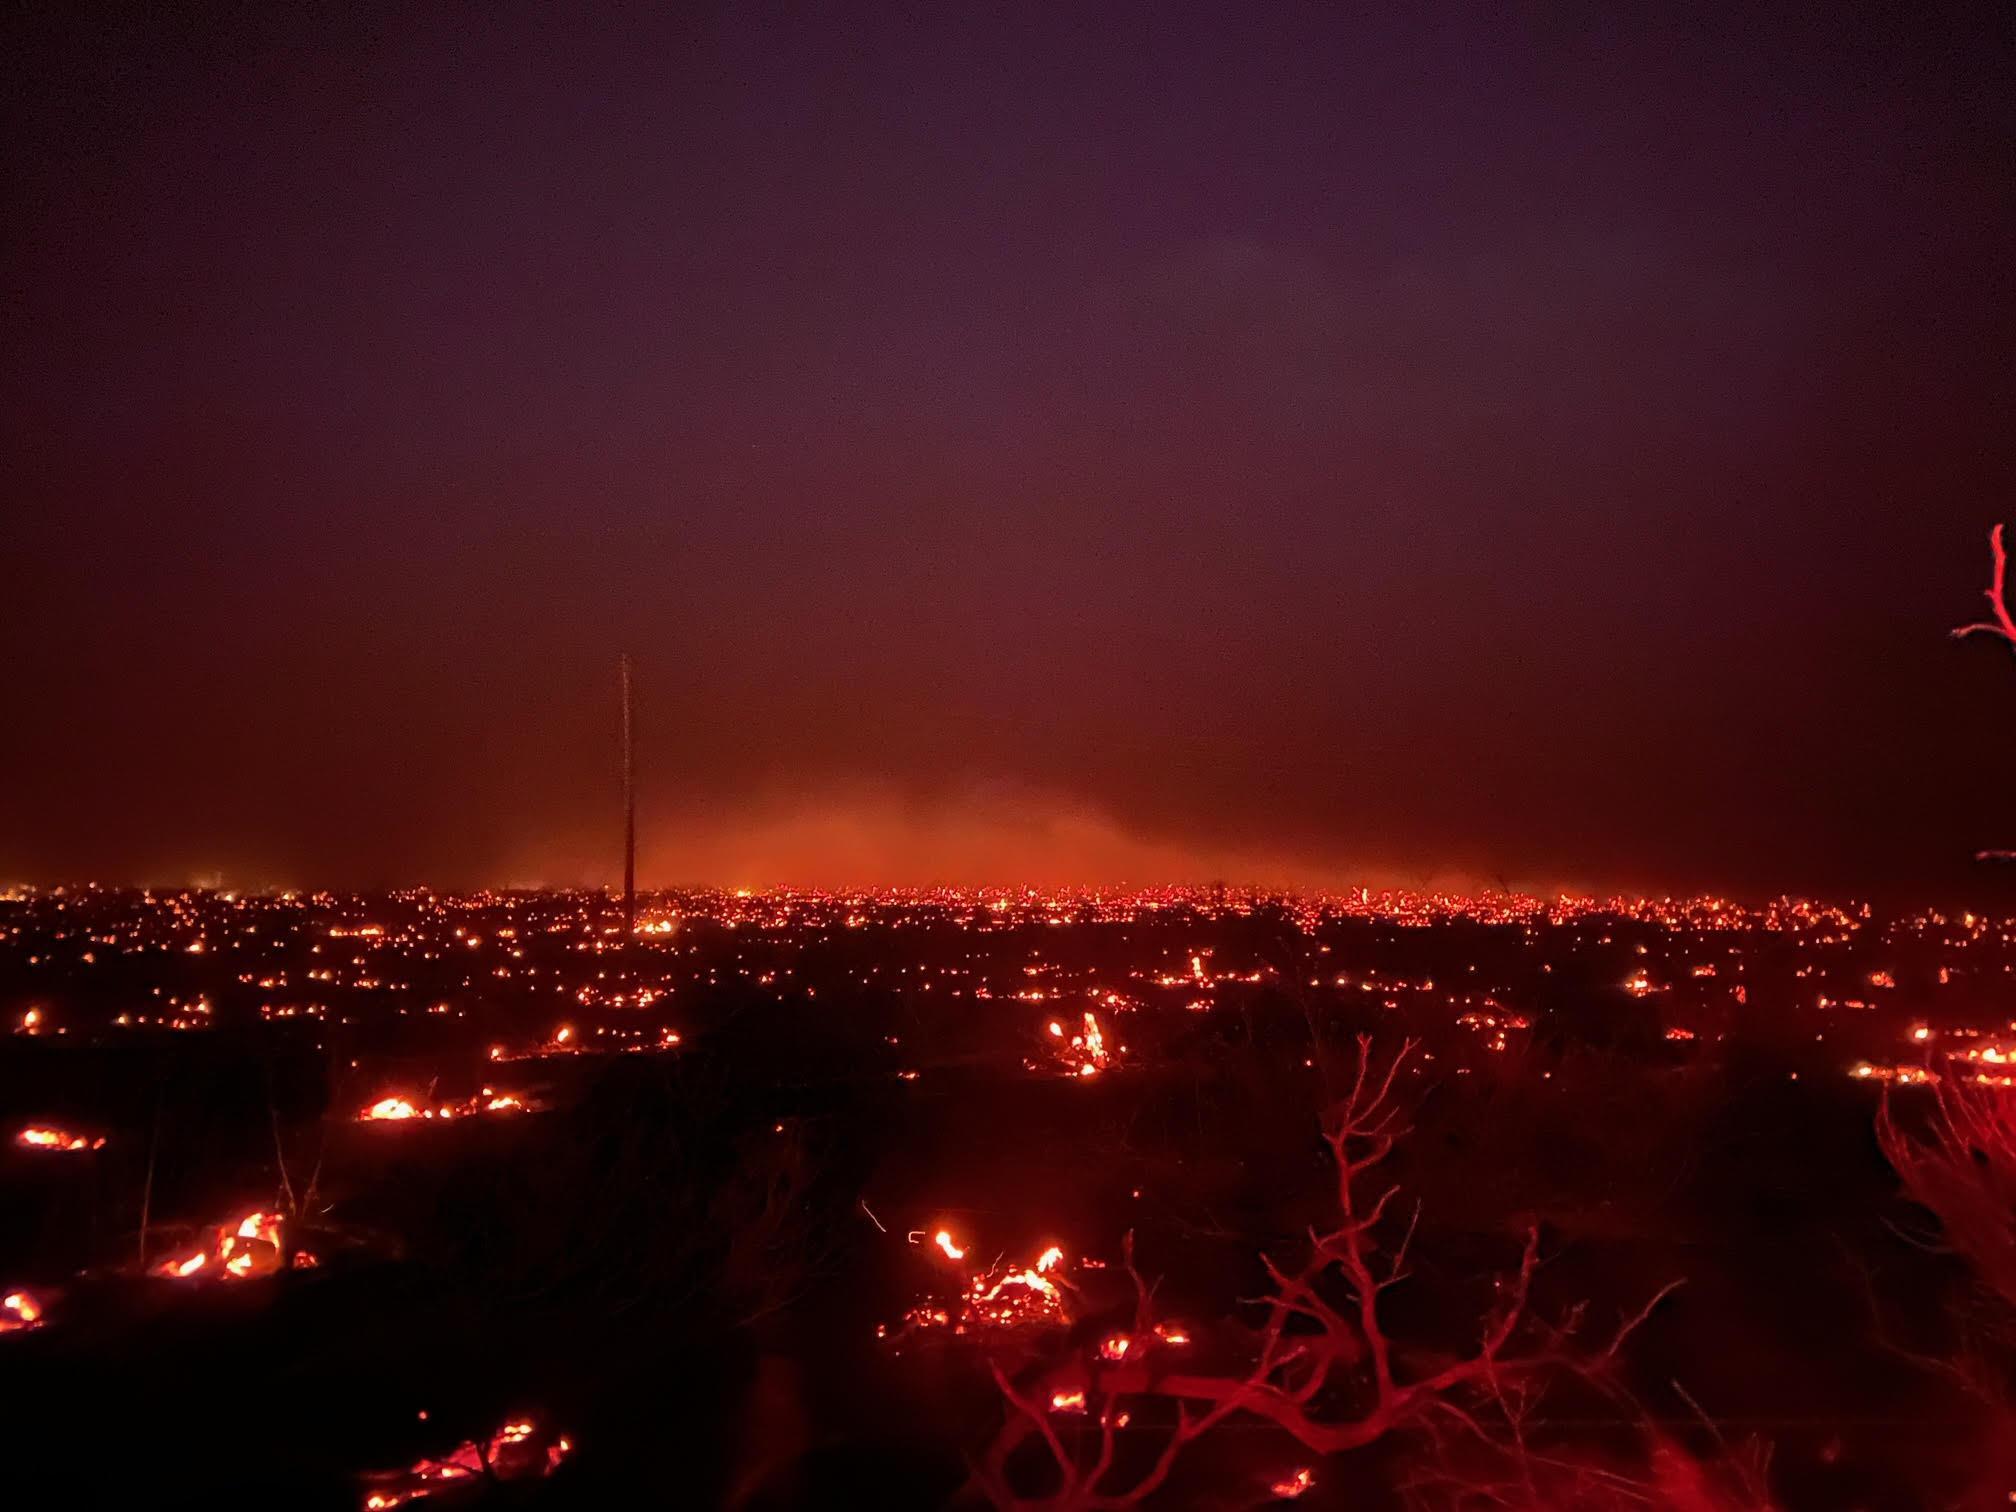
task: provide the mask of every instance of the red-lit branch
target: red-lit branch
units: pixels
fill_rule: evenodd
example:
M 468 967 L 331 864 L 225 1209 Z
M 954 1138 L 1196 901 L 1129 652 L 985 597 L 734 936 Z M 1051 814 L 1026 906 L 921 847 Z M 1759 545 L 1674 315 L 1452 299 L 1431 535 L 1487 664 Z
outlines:
M 1387 1158 L 1403 1131 L 1392 1095 L 1396 1077 L 1417 1047 L 1411 1040 L 1380 1070 L 1363 1036 L 1351 1088 L 1326 1119 L 1325 1139 L 1336 1161 L 1340 1223 L 1326 1231 L 1311 1230 L 1308 1258 L 1293 1271 L 1261 1257 L 1273 1284 L 1251 1367 L 1231 1375 L 1182 1370 L 1167 1331 L 1156 1329 L 1152 1294 L 1135 1269 L 1130 1235 L 1126 1262 L 1137 1293 L 1134 1333 L 1083 1345 L 1014 1381 L 997 1361 L 989 1364 L 1009 1413 L 994 1441 L 973 1467 L 975 1484 L 996 1506 L 1018 1512 L 1076 1512 L 1136 1506 L 1165 1481 L 1183 1447 L 1236 1413 L 1262 1419 L 1319 1457 L 1361 1448 L 1393 1432 L 1449 1419 L 1477 1428 L 1465 1398 L 1486 1407 L 1512 1384 L 1545 1370 L 1570 1369 L 1594 1376 L 1608 1366 L 1622 1344 L 1672 1288 L 1657 1294 L 1600 1349 L 1572 1347 L 1574 1315 L 1558 1328 L 1538 1325 L 1528 1315 L 1529 1290 L 1538 1262 L 1538 1232 L 1528 1230 L 1516 1271 L 1498 1281 L 1503 1300 L 1484 1322 L 1473 1354 L 1403 1371 L 1381 1315 L 1380 1296 L 1405 1278 L 1412 1220 L 1389 1249 L 1379 1236 L 1397 1186 L 1368 1199 L 1367 1177 Z M 1140 1429 L 1164 1435 L 1152 1461 L 1131 1480 L 1115 1486 L 1116 1435 L 1132 1421 L 1124 1402 L 1156 1417 Z M 1009 1458 L 1034 1441 L 1051 1460 L 1050 1489 L 1026 1495 L 1010 1485 Z M 1314 1473 L 1303 1469 L 1275 1488 L 1280 1496 L 1308 1490 Z M 1097 1424 L 1097 1436 L 1060 1431 L 1059 1414 Z M 1339 1399 L 1363 1404 L 1340 1414 Z
M 1984 1285 L 2016 1309 L 2016 1199 L 2016 1100 L 2006 1092 L 1948 1078 L 1930 1083 L 1934 1101 L 1931 1117 L 1922 1134 L 1914 1136 L 1898 1128 L 1888 1096 L 1880 1107 L 1877 1128 L 1880 1145 L 1902 1181 L 1906 1196 L 1938 1218 L 1948 1246 L 1969 1262 Z
M 2007 598 L 2008 555 L 2004 545 L 2003 526 L 1998 523 L 1991 532 L 1990 540 L 1993 562 L 1991 587 L 1984 592 L 1993 610 L 1994 620 L 1974 623 L 1957 628 L 1952 633 L 1957 639 L 1978 633 L 1987 633 L 2005 639 L 2016 650 L 2016 618 L 2012 618 Z

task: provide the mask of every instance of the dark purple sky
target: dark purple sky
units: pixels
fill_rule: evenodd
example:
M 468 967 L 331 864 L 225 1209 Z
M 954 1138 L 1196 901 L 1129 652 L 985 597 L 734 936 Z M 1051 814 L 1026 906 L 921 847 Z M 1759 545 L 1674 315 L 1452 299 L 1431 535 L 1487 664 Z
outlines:
M 5 275 L 0 876 L 316 883 L 526 881 L 609 875 L 615 651 L 634 652 L 644 693 L 647 881 L 1467 877 L 1659 887 L 1965 889 L 1976 845 L 2016 845 L 2016 657 L 1943 634 L 1978 611 L 1991 521 L 2016 515 L 2016 68 L 2006 6 L 1879 23 L 1838 8 L 1511 8 L 1160 5 L 237 7 L 17 7 L 6 34 Z

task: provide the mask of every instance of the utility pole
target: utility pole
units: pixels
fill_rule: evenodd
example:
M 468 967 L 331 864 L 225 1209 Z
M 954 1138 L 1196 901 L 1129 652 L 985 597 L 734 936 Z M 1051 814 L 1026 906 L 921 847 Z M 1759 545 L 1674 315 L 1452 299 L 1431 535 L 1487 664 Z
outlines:
M 625 813 L 623 884 L 623 936 L 626 942 L 634 935 L 635 903 L 635 855 L 636 823 L 631 661 L 625 652 L 619 659 L 621 702 L 622 774 Z

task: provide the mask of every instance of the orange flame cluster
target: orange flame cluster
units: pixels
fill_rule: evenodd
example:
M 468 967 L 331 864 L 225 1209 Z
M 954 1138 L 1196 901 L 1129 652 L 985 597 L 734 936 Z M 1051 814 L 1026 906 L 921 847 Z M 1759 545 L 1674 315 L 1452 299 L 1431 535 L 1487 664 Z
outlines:
M 16 1137 L 16 1144 L 24 1148 L 46 1152 L 68 1153 L 92 1151 L 103 1148 L 106 1143 L 105 1138 L 76 1134 L 59 1127 L 32 1125 L 21 1130 Z
M 381 1512 L 486 1478 L 502 1481 L 537 1479 L 551 1475 L 574 1450 L 567 1436 L 544 1433 L 533 1420 L 523 1419 L 508 1422 L 484 1442 L 466 1441 L 442 1458 L 423 1458 L 409 1468 L 371 1477 L 362 1505 L 366 1512 Z
M 1091 1077 L 1110 1067 L 1125 1046 L 1109 1046 L 1105 1033 L 1094 1012 L 1086 1010 L 1082 1018 L 1082 1030 L 1069 1035 L 1060 1021 L 1050 1021 L 1046 1027 L 1058 1058 L 1069 1075 Z
M 1297 1469 L 1291 1476 L 1275 1482 L 1269 1487 L 1270 1495 L 1277 1499 L 1290 1500 L 1298 1498 L 1314 1487 L 1314 1474 L 1308 1467 Z
M 0 1333 L 34 1330 L 42 1325 L 45 1310 L 40 1302 L 33 1294 L 22 1289 L 0 1296 Z
M 274 1273 L 287 1265 L 283 1232 L 284 1220 L 280 1214 L 253 1210 L 234 1223 L 218 1225 L 208 1243 L 165 1259 L 151 1267 L 151 1274 L 170 1279 L 198 1279 L 241 1280 Z M 303 1250 L 293 1255 L 294 1268 L 311 1268 L 318 1263 L 313 1255 Z
M 396 1121 L 416 1119 L 436 1119 L 445 1121 L 489 1114 L 537 1111 L 537 1103 L 518 1094 L 497 1092 L 494 1088 L 484 1087 L 478 1095 L 458 1102 L 425 1103 L 397 1094 L 390 1094 L 361 1109 L 357 1116 L 357 1121 Z
M 904 1316 L 905 1331 L 947 1327 L 957 1335 L 981 1329 L 1005 1330 L 1060 1325 L 1069 1321 L 1065 1306 L 1067 1284 L 1060 1279 L 1065 1259 L 1063 1248 L 1051 1245 L 1029 1266 L 998 1262 L 981 1268 L 968 1277 L 964 1291 L 952 1302 L 927 1301 L 912 1307 Z M 960 1245 L 949 1230 L 937 1230 L 929 1241 L 946 1259 L 956 1264 L 965 1260 L 969 1246 Z M 912 1242 L 922 1242 L 922 1234 L 912 1234 Z

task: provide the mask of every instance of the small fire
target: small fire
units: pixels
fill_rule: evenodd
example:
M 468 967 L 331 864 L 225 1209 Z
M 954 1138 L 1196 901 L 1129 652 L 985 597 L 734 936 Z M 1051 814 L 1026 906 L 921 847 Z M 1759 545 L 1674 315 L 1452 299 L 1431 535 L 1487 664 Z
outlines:
M 1061 1390 L 1053 1393 L 1050 1404 L 1053 1411 L 1073 1413 L 1084 1413 L 1086 1406 L 1086 1396 L 1082 1388 L 1068 1391 Z
M 531 1419 L 508 1422 L 485 1442 L 466 1441 L 442 1458 L 423 1458 L 408 1469 L 371 1475 L 362 1505 L 366 1512 L 381 1512 L 486 1478 L 502 1481 L 538 1479 L 550 1476 L 574 1450 L 566 1435 L 548 1435 Z
M 1270 1493 L 1275 1499 L 1290 1500 L 1298 1498 L 1314 1486 L 1313 1472 L 1306 1466 L 1295 1471 L 1293 1475 L 1273 1483 L 1269 1488 Z
M 190 1252 L 165 1259 L 152 1267 L 152 1275 L 172 1279 L 186 1279 L 214 1276 L 219 1279 L 240 1280 L 273 1272 L 283 1267 L 283 1217 L 278 1214 L 254 1210 L 235 1222 L 217 1226 L 210 1242 Z
M 1113 1335 L 1102 1341 L 1099 1352 L 1100 1358 L 1110 1362 L 1118 1362 L 1124 1360 L 1132 1345 L 1132 1340 L 1127 1335 Z
M 1931 1085 L 1940 1082 L 1938 1074 L 1922 1066 L 1897 1065 L 1893 1066 L 1875 1065 L 1863 1060 L 1851 1068 L 1850 1075 L 1859 1080 L 1873 1080 L 1881 1082 L 1894 1082 L 1900 1085 Z
M 1057 1042 L 1053 1048 L 1066 1073 L 1078 1077 L 1092 1077 L 1111 1066 L 1123 1046 L 1110 1046 L 1104 1029 L 1094 1011 L 1088 1010 L 1082 1014 L 1082 1028 L 1076 1034 L 1068 1034 L 1063 1024 L 1054 1020 L 1047 1023 L 1046 1030 L 1052 1040 Z
M 1061 1246 L 1046 1246 L 1032 1266 L 997 1262 L 968 1276 L 964 1291 L 949 1301 L 931 1297 L 906 1311 L 898 1339 L 918 1331 L 944 1328 L 961 1335 L 980 1330 L 1011 1330 L 1062 1325 L 1068 1322 L 1064 1295 L 1070 1284 L 1059 1279 L 1066 1258 Z M 968 1249 L 955 1244 L 949 1231 L 940 1230 L 929 1238 L 951 1260 L 963 1260 Z M 920 1230 L 909 1235 L 911 1243 L 925 1243 L 925 1234 Z M 890 1338 L 892 1330 L 885 1325 L 878 1330 L 878 1337 Z
M 32 1330 L 42 1325 L 44 1308 L 34 1295 L 26 1291 L 14 1291 L 0 1298 L 0 1333 Z
M 81 1135 L 54 1126 L 29 1126 L 20 1131 L 15 1142 L 23 1148 L 64 1153 L 91 1151 L 103 1148 L 107 1142 L 104 1138 Z
M 644 1029 L 612 1029 L 606 1026 L 596 1028 L 592 1035 L 585 1035 L 573 1024 L 559 1024 L 546 1038 L 527 1046 L 512 1046 L 495 1042 L 487 1047 L 487 1059 L 494 1063 L 619 1053 L 649 1053 L 673 1050 L 682 1044 L 682 1036 L 669 1026 L 660 1026 L 654 1038 L 646 1038 Z M 623 1005 L 612 1000 L 613 1007 Z
M 424 1105 L 402 1095 L 389 1095 L 361 1109 L 357 1115 L 358 1121 L 399 1121 L 421 1119 L 446 1121 L 485 1114 L 537 1111 L 539 1104 L 521 1094 L 498 1091 L 486 1086 L 475 1096 L 456 1102 L 442 1102 Z

